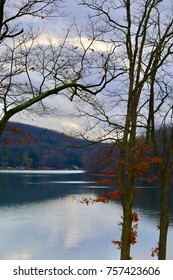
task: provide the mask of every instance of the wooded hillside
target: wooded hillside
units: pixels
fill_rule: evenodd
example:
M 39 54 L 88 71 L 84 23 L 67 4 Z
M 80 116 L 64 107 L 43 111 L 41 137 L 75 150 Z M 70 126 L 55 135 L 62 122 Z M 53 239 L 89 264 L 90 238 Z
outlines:
M 62 133 L 56 131 L 25 124 L 10 122 L 2 135 L 0 145 L 0 167 L 5 168 L 9 167 L 16 168 L 31 168 L 35 169 L 42 168 L 50 168 L 54 169 L 69 168 L 83 168 L 91 171 L 98 172 L 100 167 L 99 160 L 110 149 L 110 145 L 100 144 L 88 146 L 87 142 L 83 140 L 70 137 Z

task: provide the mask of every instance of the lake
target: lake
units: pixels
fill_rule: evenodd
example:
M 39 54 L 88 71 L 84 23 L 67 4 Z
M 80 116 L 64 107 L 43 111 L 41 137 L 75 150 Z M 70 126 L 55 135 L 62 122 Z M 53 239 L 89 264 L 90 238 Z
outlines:
M 98 203 L 90 205 L 83 204 L 79 201 L 84 197 L 90 197 L 94 198 L 98 193 L 103 193 L 110 190 L 111 187 L 97 186 L 98 177 L 92 176 L 80 170 L 36 171 L 14 170 L 6 171 L 0 170 L 0 259 L 5 260 L 29 259 L 36 260 L 51 260 L 80 259 L 82 260 L 119 259 L 120 252 L 116 248 L 111 241 L 120 239 L 121 229 L 118 224 L 121 220 L 122 211 L 119 201 L 114 201 L 107 203 L 109 204 Z M 158 231 L 156 227 L 159 220 L 159 190 L 157 186 L 152 185 L 148 187 L 139 186 L 137 189 L 134 209 L 139 213 L 139 225 L 137 242 L 132 248 L 131 254 L 133 259 L 157 259 L 151 257 L 152 248 L 157 247 L 158 237 Z M 169 198 L 170 224 L 168 234 L 167 259 L 173 259 L 173 188 L 171 188 Z

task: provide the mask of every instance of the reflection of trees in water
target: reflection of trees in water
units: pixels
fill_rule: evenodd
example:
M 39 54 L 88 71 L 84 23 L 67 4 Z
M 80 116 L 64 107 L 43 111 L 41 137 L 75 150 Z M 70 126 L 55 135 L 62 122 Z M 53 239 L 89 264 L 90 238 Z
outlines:
M 88 193 L 96 195 L 104 189 L 98 189 L 97 187 L 89 189 L 86 187 L 92 184 L 89 183 L 90 179 L 88 177 L 86 178 L 84 174 L 70 174 L 46 175 L 26 174 L 28 173 L 23 174 L 1 173 L 0 176 L 0 205 L 17 204 L 30 203 L 44 200 L 48 200 L 54 198 L 61 198 L 66 196 L 70 194 L 79 194 Z M 84 183 L 81 181 L 86 181 L 87 179 L 88 183 Z
M 69 179 L 69 174 L 66 174 L 66 177 L 63 179 L 61 175 L 57 176 L 43 175 L 26 174 L 22 175 L 16 174 L 5 174 L 1 173 L 0 176 L 0 204 L 7 205 L 10 203 L 16 204 L 25 203 L 30 203 L 38 201 L 46 200 L 57 197 L 61 198 L 65 196 L 70 193 L 72 186 L 67 184 L 58 184 L 58 180 L 64 179 L 63 180 Z M 78 175 L 79 179 L 80 177 L 79 173 Z
M 50 175 L 26 174 L 28 173 L 22 174 L 2 173 L 0 176 L 0 205 L 19 204 L 29 203 L 56 198 L 62 198 L 70 194 L 72 195 L 77 194 L 83 194 L 87 197 L 91 195 L 94 197 L 99 194 L 106 193 L 110 192 L 110 188 L 103 187 L 97 186 L 98 177 L 90 176 L 87 174 L 66 174 Z M 159 212 L 160 194 L 159 187 L 143 187 L 135 189 L 135 208 L 139 208 L 147 211 L 151 211 L 151 216 Z M 173 189 L 170 187 L 169 204 L 169 210 L 170 214 L 173 214 L 173 194 L 172 196 Z M 83 181 L 88 182 L 88 183 L 83 183 Z M 89 183 L 94 181 L 96 183 Z M 118 203 L 117 201 L 112 203 Z M 60 183 L 64 181 L 65 183 Z
M 60 200 L 68 196 L 69 198 L 69 203 L 78 203 L 75 201 L 72 202 L 72 196 L 80 197 L 91 197 L 95 198 L 98 194 L 109 193 L 111 189 L 109 187 L 97 186 L 98 177 L 91 176 L 87 174 L 64 174 L 48 175 L 44 174 L 40 175 L 36 174 L 24 174 L 0 173 L 0 206 L 21 205 L 32 203 L 37 203 L 48 200 L 55 199 Z M 151 187 L 141 186 L 135 189 L 135 198 L 134 209 L 139 215 L 139 221 L 142 221 L 143 215 L 148 217 L 150 221 L 154 221 L 155 225 L 159 222 L 160 191 L 159 187 L 149 186 Z M 169 193 L 169 209 L 170 217 L 173 217 L 173 188 L 170 188 Z M 114 200 L 108 203 L 107 207 L 111 207 L 118 204 L 121 209 L 120 201 Z M 120 220 L 120 213 L 118 217 Z
M 149 187 L 145 188 L 139 188 L 135 189 L 135 206 L 139 207 L 146 210 L 157 211 L 158 213 L 159 209 L 160 193 L 159 188 L 147 188 Z
M 158 187 L 149 187 L 145 188 L 137 189 L 135 196 L 135 206 L 139 207 L 145 210 L 149 210 L 157 212 L 160 212 L 160 188 Z M 170 188 L 169 190 L 168 201 L 168 205 L 169 213 L 172 214 L 173 214 L 173 188 Z

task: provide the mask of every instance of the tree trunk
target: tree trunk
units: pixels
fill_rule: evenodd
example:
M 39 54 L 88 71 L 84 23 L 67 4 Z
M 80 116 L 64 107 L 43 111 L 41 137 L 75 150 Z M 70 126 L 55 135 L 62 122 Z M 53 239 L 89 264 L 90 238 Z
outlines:
M 165 260 L 166 258 L 167 239 L 168 228 L 169 224 L 168 205 L 167 199 L 168 197 L 168 186 L 167 182 L 163 179 L 161 186 L 161 198 L 160 215 L 160 227 L 159 244 L 159 248 L 158 259 L 161 260 Z
M 122 230 L 121 241 L 121 260 L 129 260 L 131 259 L 130 252 L 131 247 L 130 238 L 132 225 L 132 221 L 131 217 L 132 213 L 132 203 L 131 199 L 127 197 L 127 195 L 126 194 L 124 199 L 124 197 L 122 198 L 123 214 Z M 133 190 L 132 191 L 133 193 Z
M 119 169 L 120 173 L 119 172 L 120 179 L 119 181 L 122 192 L 122 199 L 121 201 L 123 209 L 122 235 L 121 236 L 121 260 L 127 260 L 131 259 L 130 253 L 131 245 L 130 236 L 131 238 L 132 224 L 132 215 L 134 199 L 134 186 L 135 174 L 133 173 L 134 163 L 134 152 L 132 148 L 135 146 L 136 136 L 136 125 L 137 115 L 136 110 L 137 106 L 137 102 L 135 103 L 131 97 L 129 100 L 129 106 L 127 111 L 126 122 L 125 133 L 126 137 L 124 139 L 124 145 L 122 148 L 124 153 L 120 154 L 120 165 L 123 166 Z M 127 170 L 124 169 L 125 163 L 127 157 Z M 129 134 L 129 139 L 127 138 Z M 125 180 L 125 175 L 127 177 Z
M 165 166 L 162 170 L 161 175 L 161 194 L 160 213 L 160 229 L 159 244 L 159 248 L 158 259 L 161 260 L 165 260 L 166 258 L 166 251 L 167 239 L 167 235 L 169 223 L 168 204 L 168 193 L 169 181 L 171 170 L 172 161 L 173 153 L 173 128 L 172 128 L 170 136 L 170 139 L 167 154 Z

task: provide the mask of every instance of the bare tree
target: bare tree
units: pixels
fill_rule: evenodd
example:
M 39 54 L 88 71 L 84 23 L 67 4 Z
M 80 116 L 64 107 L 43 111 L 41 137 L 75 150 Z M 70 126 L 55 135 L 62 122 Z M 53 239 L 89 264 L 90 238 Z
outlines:
M 150 98 L 148 116 L 148 123 L 147 127 L 146 140 L 153 148 L 155 155 L 161 159 L 158 165 L 158 169 L 160 174 L 160 186 L 161 190 L 160 205 L 160 217 L 159 228 L 158 226 L 160 232 L 158 245 L 156 251 L 160 260 L 166 259 L 167 237 L 169 222 L 168 197 L 168 193 L 172 168 L 173 160 L 173 118 L 172 85 L 172 80 L 165 79 L 159 80 L 157 76 L 153 75 L 151 78 L 150 89 Z M 158 118 L 161 121 L 158 124 Z
M 158 93 L 163 96 L 156 102 L 156 95 L 152 101 L 152 81 L 156 87 L 155 81 L 157 76 L 157 81 L 169 79 L 171 71 L 170 62 L 172 62 L 173 40 L 173 25 L 171 5 L 169 11 L 164 9 L 164 5 L 166 1 L 153 0 L 143 1 L 132 1 L 128 0 L 118 1 L 82 0 L 78 3 L 91 9 L 91 14 L 89 14 L 89 18 L 91 29 L 96 33 L 98 42 L 105 42 L 110 45 L 114 52 L 112 63 L 117 74 L 116 69 L 121 69 L 121 76 L 117 76 L 108 91 L 103 93 L 109 98 L 105 99 L 101 107 L 95 102 L 91 101 L 90 104 L 96 109 L 95 114 L 88 111 L 83 114 L 96 118 L 96 122 L 107 122 L 111 133 L 114 131 L 114 135 L 120 135 L 114 140 L 119 142 L 120 151 L 118 171 L 117 172 L 119 186 L 122 192 L 121 202 L 123 209 L 123 218 L 121 242 L 121 259 L 130 259 L 130 252 L 132 228 L 132 219 L 134 195 L 134 186 L 136 175 L 136 167 L 134 159 L 137 136 L 140 132 L 147 128 L 149 132 L 153 123 L 152 118 L 155 113 L 161 114 L 162 103 L 166 100 L 165 94 L 161 93 L 161 87 Z M 156 103 L 158 109 L 152 109 L 150 105 Z M 109 64 L 107 71 L 111 69 Z M 161 120 L 158 117 L 157 122 Z M 107 107 L 111 108 L 110 112 Z M 110 116 L 114 113 L 114 117 Z M 149 117 L 147 117 L 149 111 Z
M 48 43 L 41 41 L 42 35 L 31 26 L 31 18 L 38 18 L 38 20 L 48 19 L 51 17 L 58 21 L 57 17 L 61 15 L 61 7 L 64 2 L 60 0 L 24 1 L 0 1 L 0 9 L 1 13 L 0 24 L 1 59 L 0 60 L 0 97 L 1 107 L 0 134 L 1 134 L 8 120 L 16 114 L 26 109 L 30 110 L 37 106 L 37 112 L 43 112 L 51 109 L 42 101 L 46 98 L 52 95 L 64 94 L 72 101 L 74 96 L 87 93 L 95 95 L 101 91 L 110 81 L 114 79 L 113 71 L 102 71 L 104 66 L 110 58 L 110 54 L 107 55 L 106 63 L 100 60 L 99 54 L 95 54 L 92 47 L 96 39 L 95 35 L 90 38 L 83 35 L 82 30 L 79 30 L 74 23 L 69 27 L 63 37 L 57 37 L 56 43 L 52 42 L 51 37 Z M 75 30 L 75 36 L 72 30 L 73 25 Z M 58 104 L 53 107 L 58 107 Z
M 63 0 L 30 0 L 28 1 L 24 0 L 20 1 L 20 0 L 15 1 L 4 0 L 0 1 L 0 41 L 2 41 L 7 38 L 13 38 L 25 32 L 25 28 L 22 26 L 21 22 L 24 18 L 29 17 L 47 18 L 54 16 L 60 15 L 60 9 L 63 2 Z

